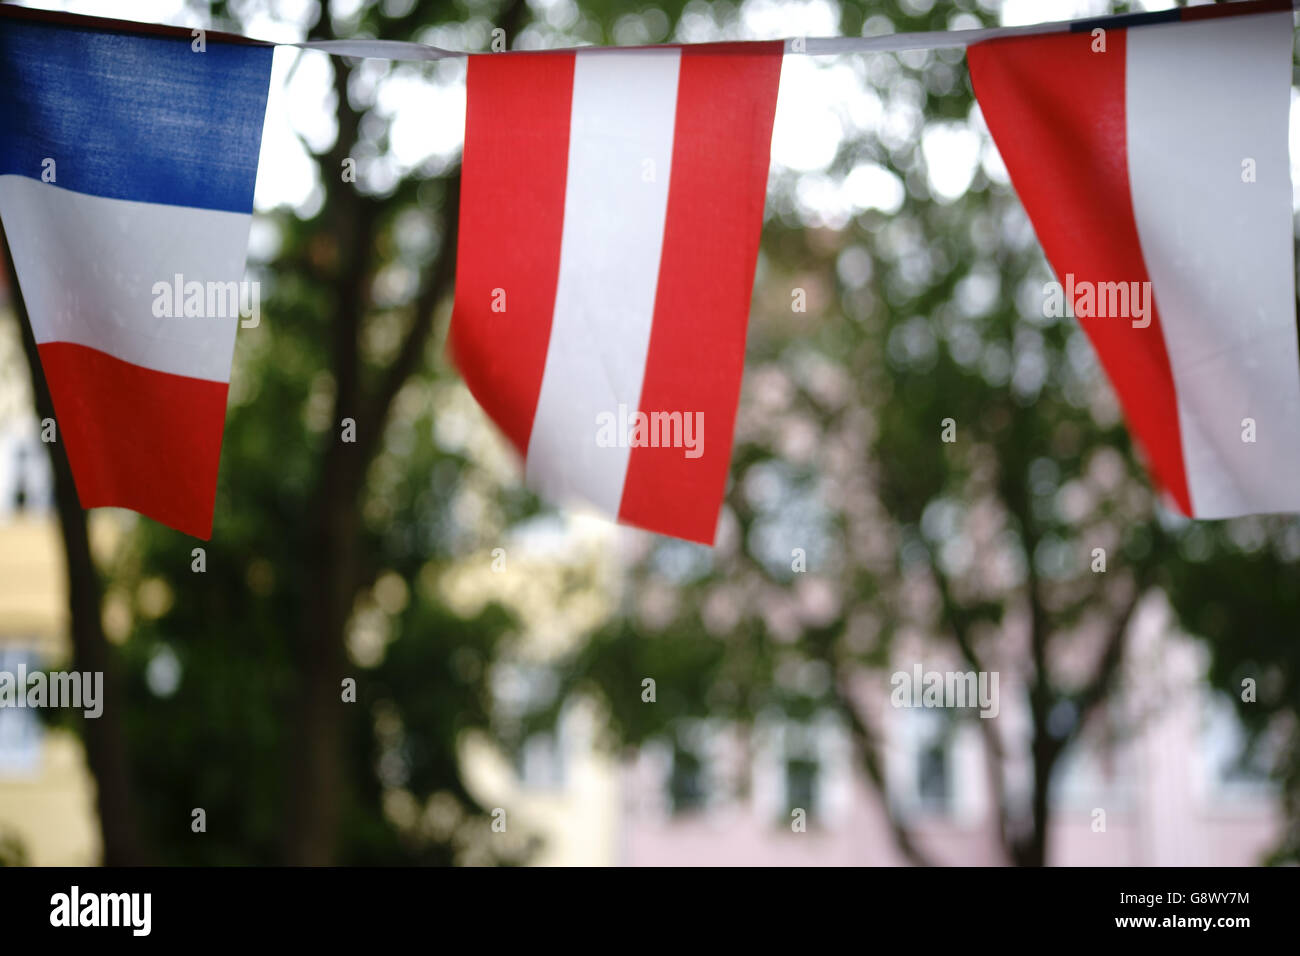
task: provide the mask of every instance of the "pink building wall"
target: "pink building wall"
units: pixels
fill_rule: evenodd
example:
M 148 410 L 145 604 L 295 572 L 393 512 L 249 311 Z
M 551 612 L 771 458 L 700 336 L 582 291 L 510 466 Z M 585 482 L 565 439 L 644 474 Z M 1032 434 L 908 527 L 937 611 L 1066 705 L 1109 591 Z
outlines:
M 1204 657 L 1196 642 L 1168 633 L 1168 617 L 1156 609 L 1133 634 L 1126 679 L 1113 707 L 1132 721 L 1132 732 L 1110 747 L 1098 746 L 1092 733 L 1060 771 L 1049 837 L 1049 864 L 1067 866 L 1257 866 L 1280 838 L 1282 818 L 1276 790 L 1263 777 L 1235 778 L 1219 771 L 1242 741 L 1230 703 L 1212 694 L 1203 682 Z M 892 839 L 881 796 L 859 771 L 846 735 L 832 726 L 819 731 L 818 797 L 805 832 L 793 832 L 772 742 L 781 732 L 739 735 L 726 727 L 705 734 L 710 796 L 704 808 L 675 816 L 670 810 L 667 785 L 672 759 L 669 748 L 645 748 L 622 768 L 623 811 L 618 863 L 641 866 L 682 865 L 803 866 L 903 865 L 906 861 Z M 967 719 L 948 752 L 952 799 L 942 812 L 912 804 L 891 786 L 890 800 L 929 859 L 944 865 L 1000 865 L 1008 862 L 998 840 L 992 788 L 981 734 Z M 884 763 L 895 781 L 908 775 L 908 713 L 895 710 L 877 696 L 871 709 L 890 744 Z M 1005 674 L 1001 691 L 1003 736 L 1024 732 L 1018 690 Z M 1105 811 L 1104 832 L 1096 829 L 1097 810 Z

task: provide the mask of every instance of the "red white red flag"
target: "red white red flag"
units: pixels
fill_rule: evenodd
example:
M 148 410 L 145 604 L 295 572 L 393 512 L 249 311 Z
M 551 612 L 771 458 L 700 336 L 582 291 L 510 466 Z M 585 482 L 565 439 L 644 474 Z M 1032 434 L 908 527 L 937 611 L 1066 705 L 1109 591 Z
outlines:
M 1156 480 L 1185 514 L 1206 518 L 1300 510 L 1300 359 L 1297 347 L 1291 186 L 1287 139 L 1292 67 L 1292 14 L 1289 0 L 1168 10 L 1169 24 L 992 40 L 968 49 L 969 70 L 981 109 L 1041 244 L 1112 383 Z
M 524 458 L 528 484 L 555 502 L 583 500 L 624 522 L 694 541 L 713 542 L 728 470 L 768 171 L 771 135 L 783 50 L 779 43 L 470 56 L 455 309 L 450 336 L 451 351 L 472 393 Z

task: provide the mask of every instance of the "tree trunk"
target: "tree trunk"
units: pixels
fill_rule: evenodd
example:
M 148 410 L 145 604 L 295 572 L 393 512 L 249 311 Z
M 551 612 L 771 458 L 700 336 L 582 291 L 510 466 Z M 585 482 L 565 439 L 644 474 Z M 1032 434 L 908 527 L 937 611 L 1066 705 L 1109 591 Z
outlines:
M 342 685 L 346 663 L 344 633 L 357 583 L 355 564 L 349 553 L 357 532 L 356 490 L 350 477 L 351 469 L 338 461 L 337 445 L 324 454 L 324 478 L 316 506 L 311 511 L 317 521 L 309 561 L 317 587 L 307 595 L 302 617 L 303 627 L 297 642 L 301 678 L 299 704 L 295 709 L 294 758 L 291 781 L 286 856 L 292 865 L 323 866 L 335 863 L 343 790 L 343 714 Z
M 418 370 L 431 329 L 434 310 L 452 283 L 458 207 L 455 195 L 445 204 L 438 230 L 444 245 L 430 268 L 409 335 L 389 373 L 373 389 L 364 387 L 359 342 L 364 315 L 369 308 L 374 252 L 384 213 L 380 200 L 364 196 L 338 176 L 342 161 L 354 150 L 362 117 L 349 99 L 350 59 L 334 58 L 334 84 L 338 105 L 338 138 L 321 160 L 328 235 L 338 253 L 339 271 L 331 280 L 334 308 L 330 317 L 331 367 L 335 388 L 331 427 L 322 451 L 319 482 L 307 514 L 312 528 L 304 561 L 311 570 L 312 588 L 305 596 L 294 650 L 300 676 L 293 726 L 285 855 L 291 865 L 332 865 L 336 860 L 340 821 L 344 810 L 345 712 L 341 684 L 348 666 L 344 635 L 355 595 L 365 581 L 354 555 L 360 524 L 360 500 L 366 469 L 376 453 L 392 401 L 406 380 Z M 525 0 L 511 0 L 498 21 L 512 39 L 529 16 Z M 335 39 L 330 13 L 325 11 L 308 33 L 311 40 Z M 356 429 L 355 442 L 342 442 L 339 431 L 343 418 L 352 418 Z

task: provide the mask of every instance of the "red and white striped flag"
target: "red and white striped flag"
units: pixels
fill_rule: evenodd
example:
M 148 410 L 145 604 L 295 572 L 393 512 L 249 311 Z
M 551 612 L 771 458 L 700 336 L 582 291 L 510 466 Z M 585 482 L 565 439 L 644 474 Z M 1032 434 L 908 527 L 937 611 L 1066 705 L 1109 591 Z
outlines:
M 988 41 L 967 50 L 973 85 L 984 116 L 1066 298 L 1094 345 L 1158 483 L 1188 516 L 1219 518 L 1254 513 L 1300 511 L 1300 353 L 1297 348 L 1291 188 L 1288 142 L 1293 28 L 1290 0 L 1270 0 L 1142 14 L 1143 25 L 1105 31 L 1084 23 L 1076 32 Z
M 712 543 L 727 477 L 769 163 L 770 143 L 783 48 L 777 43 L 470 56 L 455 309 L 450 336 L 452 353 L 473 395 L 523 456 L 528 484 L 552 501 L 584 500 L 625 522 L 690 540 Z

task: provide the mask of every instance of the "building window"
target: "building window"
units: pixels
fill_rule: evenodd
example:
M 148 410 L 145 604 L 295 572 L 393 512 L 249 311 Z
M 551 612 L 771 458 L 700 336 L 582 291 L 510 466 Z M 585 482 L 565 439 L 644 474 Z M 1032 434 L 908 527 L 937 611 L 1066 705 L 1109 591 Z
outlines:
M 0 709 L 0 777 L 26 777 L 35 775 L 39 769 L 44 730 L 37 710 L 3 705 Z M 25 647 L 9 645 L 0 647 L 0 673 L 10 674 L 15 682 L 20 668 L 29 673 L 39 669 L 40 663 L 35 652 Z M 15 693 L 23 693 L 23 689 L 15 687 Z
M 671 773 L 669 783 L 669 794 L 673 814 L 689 813 L 703 809 L 707 799 L 704 765 L 698 755 L 690 750 L 679 745 L 674 747 Z
M 901 817 L 951 816 L 956 810 L 955 759 L 954 736 L 958 727 L 950 712 L 917 708 L 901 708 L 895 712 L 894 743 L 888 762 L 888 790 L 892 804 Z
M 811 816 L 817 804 L 818 792 L 818 761 L 811 759 L 795 757 L 785 760 L 785 785 L 787 812 L 802 808 Z
M 557 790 L 562 788 L 564 781 L 564 755 L 556 732 L 537 732 L 527 738 L 517 754 L 516 770 L 522 786 L 534 790 Z
M 1207 796 L 1212 803 L 1236 800 L 1249 800 L 1268 795 L 1272 787 L 1269 772 L 1275 757 L 1273 742 L 1266 736 L 1253 742 L 1237 714 L 1232 700 L 1216 694 L 1207 699 L 1201 742 L 1208 779 Z
M 918 803 L 924 812 L 943 813 L 948 810 L 951 791 L 947 741 L 942 738 L 924 743 L 918 755 L 917 766 L 917 787 Z
M 35 428 L 11 426 L 0 430 L 0 518 L 10 518 L 27 513 L 48 511 L 52 503 L 52 486 L 48 455 L 42 447 Z

